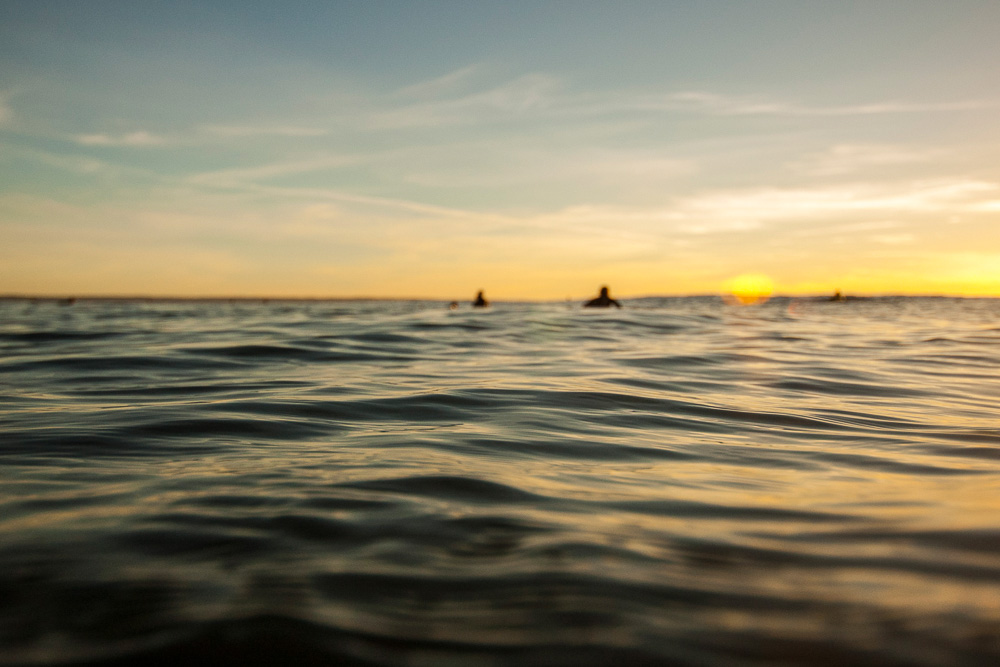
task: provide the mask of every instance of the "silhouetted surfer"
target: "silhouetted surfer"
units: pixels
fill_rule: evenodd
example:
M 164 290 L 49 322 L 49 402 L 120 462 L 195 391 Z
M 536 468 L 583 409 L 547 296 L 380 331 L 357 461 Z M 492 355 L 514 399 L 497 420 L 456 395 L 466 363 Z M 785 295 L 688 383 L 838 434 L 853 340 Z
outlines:
M 483 291 L 479 291 L 475 300 L 471 306 L 478 308 L 487 307 L 490 303 L 484 298 Z
M 600 295 L 584 304 L 584 307 L 595 307 L 606 308 L 612 305 L 618 308 L 622 307 L 618 301 L 610 297 L 608 287 L 602 286 L 600 290 Z
M 839 289 L 835 291 L 833 296 L 829 298 L 829 301 L 835 302 L 839 302 L 846 301 L 846 298 Z

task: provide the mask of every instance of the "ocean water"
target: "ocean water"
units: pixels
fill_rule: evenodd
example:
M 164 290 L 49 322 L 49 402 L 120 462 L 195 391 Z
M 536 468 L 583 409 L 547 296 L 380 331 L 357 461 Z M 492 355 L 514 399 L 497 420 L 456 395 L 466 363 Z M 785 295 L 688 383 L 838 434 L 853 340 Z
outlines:
M 754 307 L 730 306 L 714 298 L 626 300 L 624 310 L 587 311 L 574 304 L 503 304 L 480 311 L 433 302 L 308 302 L 0 301 L 0 665 L 210 664 L 215 665 L 995 665 L 1000 656 L 1000 300 L 885 297 L 836 303 L 779 299 Z

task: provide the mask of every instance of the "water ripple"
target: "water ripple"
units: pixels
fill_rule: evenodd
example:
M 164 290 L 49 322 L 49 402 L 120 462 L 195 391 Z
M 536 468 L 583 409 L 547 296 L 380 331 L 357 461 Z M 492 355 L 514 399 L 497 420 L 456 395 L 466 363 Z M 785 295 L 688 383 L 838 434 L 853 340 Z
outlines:
M 631 300 L 622 311 L 591 312 L 561 304 L 497 304 L 485 311 L 449 310 L 445 302 L 52 302 L 0 301 L 0 665 L 250 664 L 361 665 L 991 665 L 1000 660 L 1000 468 L 997 300 L 882 298 L 835 303 L 777 298 L 753 309 L 728 306 L 713 298 Z

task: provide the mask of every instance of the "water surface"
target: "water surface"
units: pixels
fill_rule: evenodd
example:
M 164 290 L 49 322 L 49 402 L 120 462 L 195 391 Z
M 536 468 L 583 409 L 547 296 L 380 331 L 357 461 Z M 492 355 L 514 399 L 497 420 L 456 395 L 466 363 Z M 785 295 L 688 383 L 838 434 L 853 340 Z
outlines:
M 584 311 L 576 304 L 496 304 L 485 311 L 433 302 L 279 302 L 3 301 L 0 308 L 0 659 L 4 665 L 146 663 L 420 665 L 721 665 L 806 664 L 993 665 L 1000 659 L 1000 300 L 889 298 L 832 303 L 782 299 L 743 308 L 697 298 L 627 300 L 622 311 Z

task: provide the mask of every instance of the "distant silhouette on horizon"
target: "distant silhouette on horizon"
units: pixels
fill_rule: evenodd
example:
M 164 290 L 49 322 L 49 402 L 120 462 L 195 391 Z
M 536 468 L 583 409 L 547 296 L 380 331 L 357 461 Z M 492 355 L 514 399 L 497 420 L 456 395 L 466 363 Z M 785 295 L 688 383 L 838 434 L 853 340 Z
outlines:
M 622 307 L 618 301 L 609 297 L 609 290 L 607 286 L 602 286 L 600 290 L 600 295 L 584 304 L 584 307 L 591 307 L 606 308 L 612 305 L 618 308 Z
M 478 308 L 486 307 L 490 304 L 484 297 L 482 289 L 477 294 L 476 300 L 472 304 L 472 306 Z
M 832 297 L 829 298 L 830 301 L 835 302 L 846 301 L 846 297 L 843 295 L 839 289 L 837 289 Z

